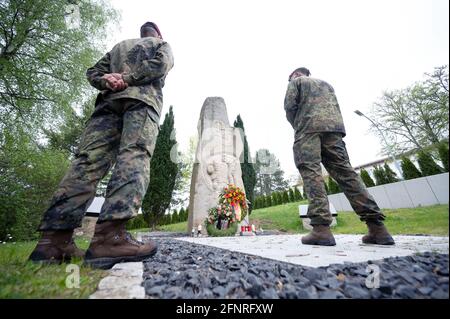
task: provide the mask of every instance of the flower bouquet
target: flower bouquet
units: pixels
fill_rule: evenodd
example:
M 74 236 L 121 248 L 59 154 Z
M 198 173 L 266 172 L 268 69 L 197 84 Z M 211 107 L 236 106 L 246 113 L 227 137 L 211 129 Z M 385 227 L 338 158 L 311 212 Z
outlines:
M 238 187 L 231 184 L 225 187 L 219 196 L 219 202 L 217 206 L 210 209 L 206 223 L 206 227 L 207 231 L 210 236 L 227 236 L 234 235 L 237 230 L 237 224 L 243 220 L 247 214 L 248 208 L 246 197 L 244 191 Z

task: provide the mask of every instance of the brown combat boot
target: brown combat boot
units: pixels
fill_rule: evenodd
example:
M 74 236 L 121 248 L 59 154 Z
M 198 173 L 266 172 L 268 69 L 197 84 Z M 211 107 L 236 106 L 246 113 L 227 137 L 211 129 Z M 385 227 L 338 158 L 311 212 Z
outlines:
M 126 221 L 120 220 L 116 221 L 106 221 L 96 225 L 95 234 L 87 251 L 85 257 L 85 264 L 94 268 L 109 269 L 117 263 L 124 262 L 138 262 L 154 255 L 158 249 L 154 242 L 148 242 L 144 243 L 136 240 L 126 231 L 125 227 Z
M 327 225 L 313 225 L 313 230 L 307 235 L 302 237 L 301 242 L 302 240 L 302 244 L 309 245 L 331 246 L 335 246 L 336 244 L 334 237 L 331 232 L 330 227 Z
M 78 248 L 75 244 L 72 237 L 73 233 L 73 230 L 56 230 L 52 231 L 44 231 L 41 238 L 37 244 L 37 245 L 29 257 L 30 261 L 38 263 L 53 264 L 59 264 L 63 262 L 69 262 L 73 256 L 74 257 L 82 258 L 84 255 L 84 251 Z
M 394 245 L 395 243 L 394 239 L 392 237 L 383 223 L 367 222 L 368 230 L 368 234 L 364 236 L 363 235 L 362 242 L 365 244 L 389 245 Z

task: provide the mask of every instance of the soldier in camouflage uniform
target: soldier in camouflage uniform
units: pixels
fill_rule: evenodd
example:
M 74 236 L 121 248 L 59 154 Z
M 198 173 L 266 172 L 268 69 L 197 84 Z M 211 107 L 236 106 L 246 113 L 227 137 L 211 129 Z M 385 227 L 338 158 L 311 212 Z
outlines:
M 79 227 L 85 212 L 94 198 L 97 184 L 106 175 L 114 164 L 112 175 L 107 187 L 105 202 L 101 209 L 93 239 L 85 257 L 85 262 L 95 267 L 108 268 L 118 261 L 137 261 L 156 253 L 156 245 L 150 242 L 144 244 L 133 239 L 125 230 L 126 221 L 136 216 L 140 207 L 149 182 L 150 162 L 159 130 L 159 121 L 163 104 L 162 90 L 166 76 L 173 65 L 173 57 L 169 44 L 162 40 L 161 34 L 155 23 L 147 22 L 141 28 L 141 38 L 125 40 L 117 44 L 92 67 L 87 70 L 87 78 L 91 85 L 100 91 L 95 104 L 95 109 L 87 125 L 80 142 L 79 149 L 71 166 L 60 184 L 42 221 L 39 230 L 43 232 L 42 238 L 30 257 L 32 261 L 47 262 L 59 262 L 84 254 L 74 244 L 72 238 L 74 228 Z
M 295 163 L 303 179 L 305 191 L 309 201 L 308 213 L 313 229 L 311 233 L 301 239 L 303 244 L 335 246 L 335 240 L 330 230 L 332 218 L 329 208 L 329 204 L 321 169 L 321 162 L 332 178 L 336 180 L 348 199 L 351 205 L 362 221 L 367 223 L 369 232 L 363 239 L 364 243 L 388 245 L 395 243 L 382 222 L 385 218 L 377 204 L 367 190 L 359 176 L 351 166 L 343 138 L 346 134 L 344 125 L 338 102 L 333 87 L 324 81 L 311 77 L 308 68 L 298 68 L 290 76 L 284 103 L 287 118 L 295 131 L 295 140 L 293 148 Z

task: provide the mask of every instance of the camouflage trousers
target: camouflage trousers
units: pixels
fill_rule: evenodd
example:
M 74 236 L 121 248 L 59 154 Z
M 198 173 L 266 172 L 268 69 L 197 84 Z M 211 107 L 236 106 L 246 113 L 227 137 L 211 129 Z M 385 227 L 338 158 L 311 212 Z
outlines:
M 105 201 L 101 209 L 98 221 L 129 219 L 137 215 L 148 186 L 150 171 L 150 161 L 154 148 L 159 129 L 155 116 L 155 111 L 145 103 L 132 99 L 120 99 L 112 101 L 103 101 L 96 105 L 95 111 L 89 120 L 81 138 L 79 148 L 74 160 L 55 193 L 49 208 L 45 213 L 39 231 L 73 229 L 80 226 L 83 217 L 87 209 L 94 199 L 97 185 L 105 176 L 114 164 L 111 178 L 107 186 Z
M 353 209 L 359 216 L 362 221 L 367 221 L 380 222 L 385 218 L 377 204 L 367 190 L 361 179 L 351 166 L 346 148 L 341 133 L 312 133 L 304 135 L 296 140 L 293 147 L 295 163 L 302 177 L 304 183 L 304 187 L 309 203 L 307 216 L 311 219 L 311 225 L 316 225 L 323 224 L 328 225 L 332 223 L 332 218 L 329 208 L 329 203 L 322 174 L 321 163 L 322 163 L 332 178 L 337 182 L 349 201 Z

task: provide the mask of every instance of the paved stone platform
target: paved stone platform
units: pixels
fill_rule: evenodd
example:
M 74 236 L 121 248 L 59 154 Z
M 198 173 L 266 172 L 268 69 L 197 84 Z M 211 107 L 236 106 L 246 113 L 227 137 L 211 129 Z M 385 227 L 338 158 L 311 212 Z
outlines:
M 420 252 L 433 252 L 449 254 L 449 237 L 422 236 L 393 236 L 396 242 L 395 246 L 366 245 L 361 242 L 362 235 L 335 235 L 337 245 L 333 247 L 310 246 L 301 244 L 301 235 L 270 235 L 268 236 L 257 236 L 247 237 L 243 236 L 231 237 L 202 237 L 198 238 L 184 237 L 175 238 L 176 240 L 215 247 L 243 253 L 305 266 L 314 267 L 327 266 L 331 264 L 341 264 L 345 262 L 366 262 L 370 260 L 380 260 L 384 258 L 399 256 L 406 256 L 413 255 Z
M 139 235 L 145 240 L 150 238 L 156 241 L 159 247 L 157 254 L 142 263 L 125 263 L 115 265 L 99 284 L 98 289 L 90 298 L 95 299 L 187 298 L 228 298 L 232 299 L 253 298 L 337 299 L 344 298 L 419 298 L 448 299 L 448 237 L 414 236 L 394 236 L 397 246 L 362 245 L 360 235 L 336 235 L 337 247 L 306 246 L 301 244 L 301 235 L 269 235 L 250 237 L 238 237 L 218 238 L 208 237 L 198 238 L 167 236 L 155 236 L 151 233 Z M 381 276 L 379 288 L 372 289 L 367 286 L 367 268 L 371 263 L 379 267 Z

